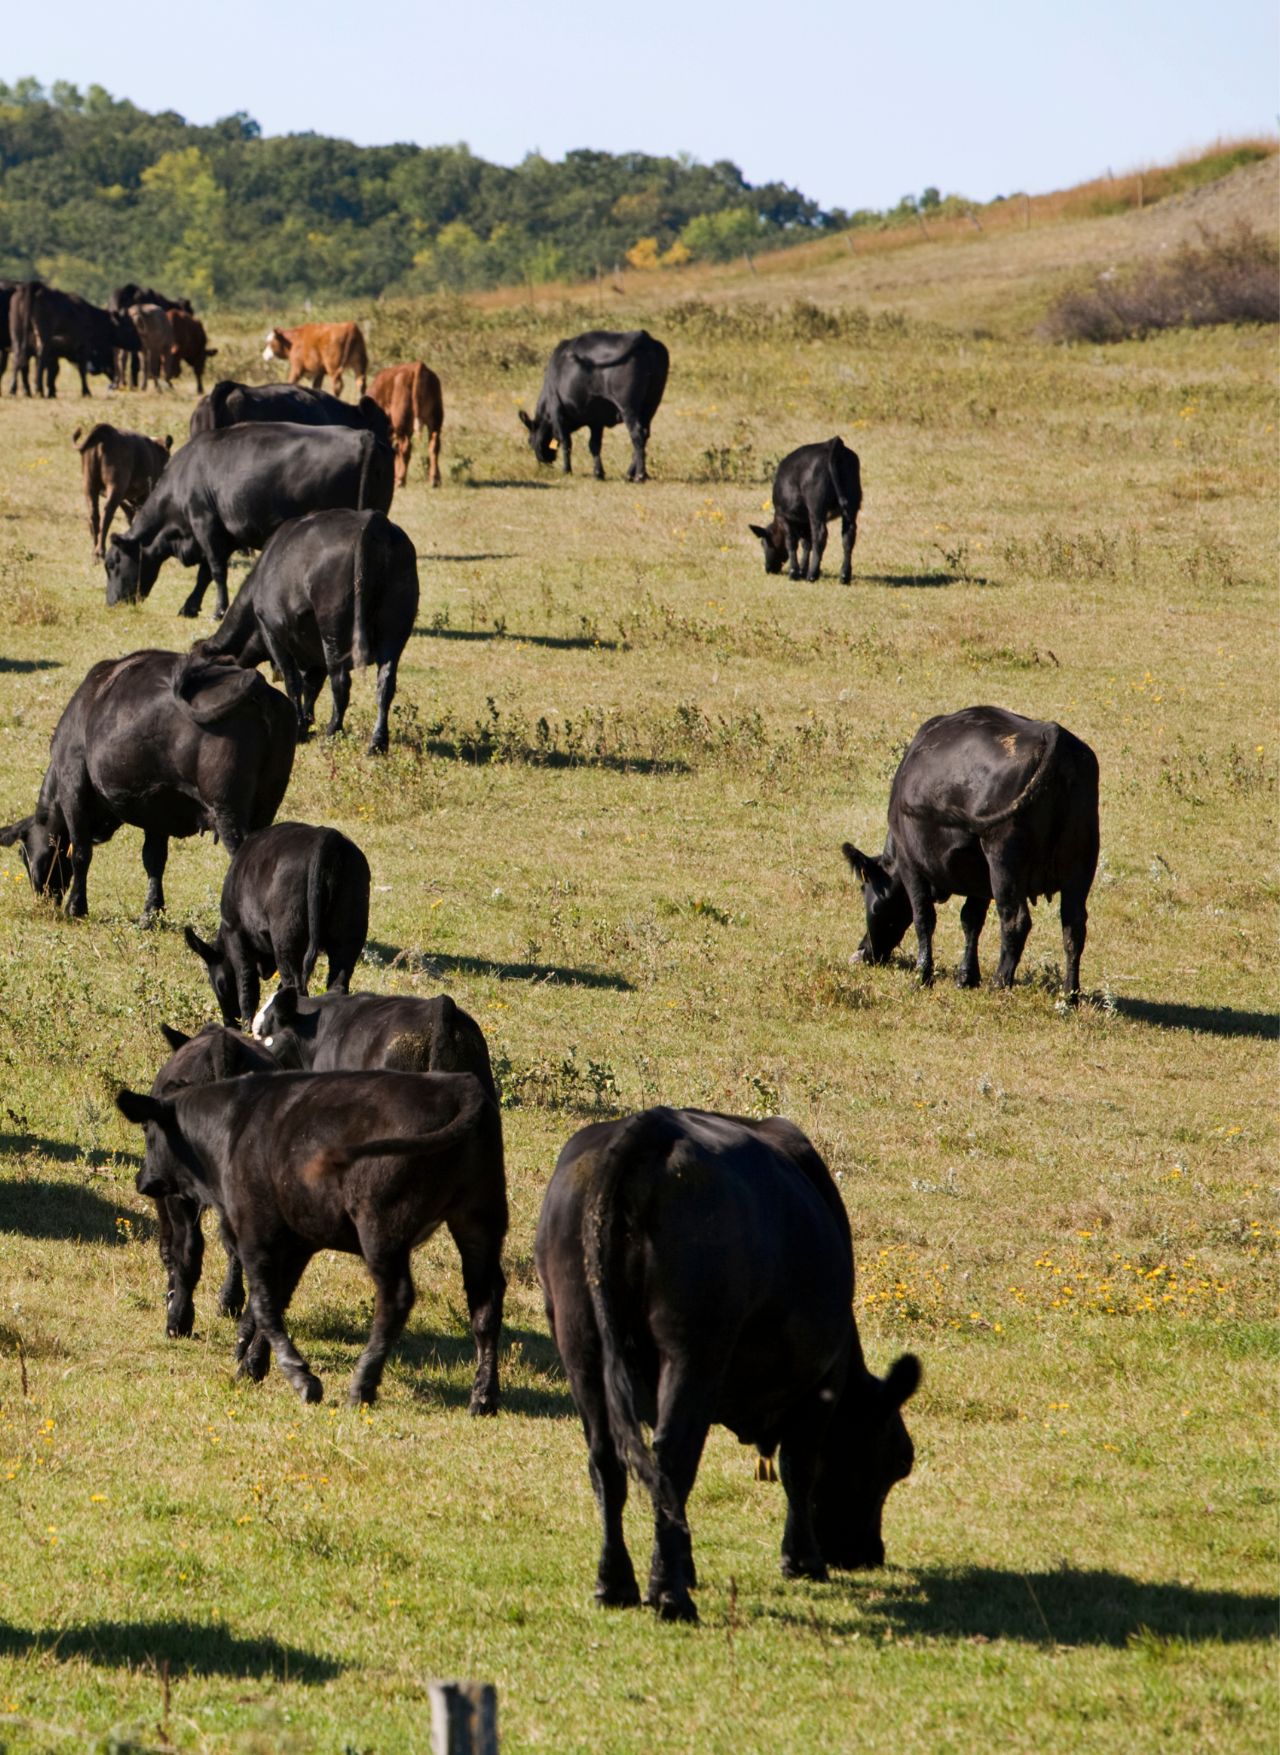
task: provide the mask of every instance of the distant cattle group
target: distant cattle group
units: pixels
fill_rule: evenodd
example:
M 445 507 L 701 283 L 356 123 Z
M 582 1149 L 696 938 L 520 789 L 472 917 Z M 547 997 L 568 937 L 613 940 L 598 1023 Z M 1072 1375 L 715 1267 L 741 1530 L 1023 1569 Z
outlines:
M 349 1394 L 369 1403 L 414 1304 L 411 1252 L 442 1225 L 456 1244 L 477 1356 L 470 1411 L 496 1412 L 508 1214 L 499 1090 L 482 1030 L 452 999 L 349 992 L 369 931 L 371 872 L 363 850 L 334 828 L 275 820 L 325 681 L 332 691 L 327 737 L 342 731 L 355 669 L 375 668 L 377 707 L 369 750 L 386 752 L 399 663 L 419 617 L 417 553 L 389 510 L 421 442 L 428 483 L 438 489 L 444 408 L 440 378 L 420 359 L 369 372 L 365 337 L 352 321 L 270 329 L 262 358 L 286 362 L 288 383 L 202 382 L 214 348 L 190 303 L 133 282 L 115 289 L 105 310 L 36 281 L 0 285 L 0 373 L 12 363 L 9 392 L 55 396 L 61 362 L 112 385 L 171 388 L 186 366 L 199 396 L 182 448 L 101 421 L 75 433 L 94 553 L 104 560 L 108 604 L 144 599 L 169 558 L 198 572 L 180 613 L 195 616 L 212 582 L 220 626 L 186 653 L 145 650 L 95 663 L 61 712 L 34 811 L 0 830 L 0 846 L 18 845 L 34 892 L 82 917 L 93 849 L 126 825 L 142 829 L 146 921 L 162 911 L 169 840 L 210 831 L 229 855 L 215 930 L 184 935 L 206 970 L 219 1019 L 191 1037 L 165 1027 L 170 1051 L 149 1092 L 121 1091 L 119 1110 L 145 1132 L 137 1189 L 157 1204 L 168 1334 L 190 1335 L 203 1255 L 201 1213 L 215 1210 L 228 1262 L 218 1308 L 240 1319 L 235 1352 L 242 1375 L 262 1379 L 271 1359 L 306 1402 L 323 1392 L 285 1323 L 306 1264 L 323 1248 L 360 1255 L 375 1285 L 374 1318 Z M 536 1239 L 536 1272 L 585 1435 L 602 1525 L 596 1599 L 620 1607 L 642 1598 L 621 1525 L 630 1473 L 651 1498 L 655 1545 L 645 1598 L 665 1619 L 693 1620 L 697 1577 L 686 1507 L 709 1426 L 718 1422 L 780 1464 L 787 1503 L 781 1565 L 789 1578 L 882 1564 L 885 1498 L 914 1462 L 902 1410 L 922 1378 L 911 1354 L 877 1377 L 865 1361 L 853 1313 L 853 1253 L 846 1205 L 822 1156 L 794 1125 L 663 1106 L 580 1130 L 566 1144 L 547 1189 Z M 995 985 L 1013 982 L 1037 897 L 1060 894 L 1067 1002 L 1078 1000 L 1089 891 L 1098 861 L 1098 764 L 1089 746 L 1060 725 L 973 706 L 921 724 L 893 777 L 883 850 L 842 849 L 864 893 L 865 931 L 856 957 L 882 965 L 914 926 L 919 978 L 931 981 L 936 904 L 962 896 L 960 985 L 978 984 L 978 938 L 993 900 L 1002 938 Z M 603 479 L 603 431 L 621 424 L 632 443 L 627 479 L 647 480 L 649 439 L 671 364 L 663 342 L 640 330 L 579 334 L 553 348 L 533 413 L 519 412 L 536 460 L 571 472 L 572 434 L 586 427 L 595 478 Z M 768 573 L 818 581 L 831 522 L 840 519 L 842 583 L 849 583 L 863 490 L 860 459 L 838 436 L 791 451 L 776 468 L 769 525 L 752 525 Z M 257 559 L 231 602 L 228 563 L 246 551 Z M 307 993 L 324 957 L 328 991 Z M 262 1003 L 262 983 L 278 970 L 281 985 Z

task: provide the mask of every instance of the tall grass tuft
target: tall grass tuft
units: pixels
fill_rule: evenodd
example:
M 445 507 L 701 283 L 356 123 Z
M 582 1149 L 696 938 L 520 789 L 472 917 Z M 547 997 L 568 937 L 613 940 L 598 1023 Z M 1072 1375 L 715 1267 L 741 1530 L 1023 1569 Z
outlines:
M 1185 244 L 1169 261 L 1146 260 L 1123 276 L 1108 269 L 1090 287 L 1070 289 L 1059 297 L 1039 329 L 1047 340 L 1104 343 L 1141 338 L 1164 329 L 1232 323 L 1280 321 L 1280 254 L 1275 241 L 1241 226 L 1224 237 L 1205 234 L 1200 245 Z

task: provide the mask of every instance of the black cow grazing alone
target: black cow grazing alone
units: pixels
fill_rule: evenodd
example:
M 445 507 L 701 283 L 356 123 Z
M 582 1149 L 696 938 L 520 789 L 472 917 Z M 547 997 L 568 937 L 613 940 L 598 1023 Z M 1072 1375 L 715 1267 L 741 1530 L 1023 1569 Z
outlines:
M 0 847 L 19 843 L 34 892 L 61 904 L 65 894 L 71 917 L 87 914 L 86 880 L 94 845 L 109 840 L 123 824 L 144 829 L 142 860 L 148 879 L 143 921 L 164 908 L 163 877 L 170 839 L 211 829 L 233 854 L 249 832 L 271 823 L 283 798 L 292 767 L 296 737 L 294 715 L 286 699 L 254 671 L 173 652 L 146 650 L 93 665 L 64 711 L 52 736 L 50 758 L 35 813 L 0 830 Z
M 370 879 L 369 865 L 361 849 L 337 830 L 284 821 L 249 834 L 233 856 L 223 881 L 218 935 L 208 944 L 188 925 L 185 942 L 204 962 L 226 1026 L 255 1019 L 260 999 L 260 979 L 279 969 L 282 981 L 304 994 L 321 951 L 328 957 L 328 989 L 345 989 L 367 938 Z
M 596 479 L 605 479 L 600 455 L 603 430 L 624 422 L 633 443 L 633 459 L 626 473 L 627 480 L 646 481 L 646 449 L 651 423 L 663 396 L 669 368 L 669 349 L 642 329 L 627 333 L 594 331 L 557 343 L 548 363 L 533 418 L 519 410 L 535 455 L 541 463 L 553 463 L 558 445 L 563 472 L 571 473 L 571 433 L 586 425 Z
M 150 1093 L 155 1099 L 170 1096 L 182 1089 L 251 1074 L 272 1074 L 278 1070 L 278 1062 L 250 1037 L 210 1023 L 192 1038 L 166 1024 L 160 1027 L 173 1053 L 158 1072 Z M 206 1204 L 195 1195 L 177 1193 L 156 1197 L 160 1255 L 167 1274 L 166 1329 L 171 1339 L 190 1336 L 194 1322 L 194 1293 L 201 1276 L 205 1246 L 200 1222 Z M 228 1264 L 217 1304 L 221 1314 L 238 1318 L 244 1307 L 243 1274 L 234 1239 L 224 1218 L 219 1218 L 220 1234 Z
M 197 403 L 190 420 L 190 435 L 253 422 L 285 422 L 310 426 L 336 426 L 368 431 L 385 444 L 393 442 L 389 417 L 371 397 L 363 395 L 354 406 L 330 394 L 299 385 L 273 384 L 253 386 L 222 379 Z
M 370 434 L 339 429 L 307 429 L 284 423 L 268 423 L 206 433 L 191 440 L 173 459 L 159 484 L 124 535 L 113 537 L 106 555 L 106 601 L 110 605 L 147 597 L 166 558 L 177 557 L 185 566 L 198 565 L 197 581 L 180 613 L 197 616 L 211 578 L 216 585 L 216 614 L 224 615 L 228 606 L 226 573 L 233 552 L 262 548 L 281 524 L 311 511 L 336 507 L 389 509 L 393 490 L 394 454 Z
M 390 709 L 395 695 L 399 659 L 415 625 L 419 596 L 416 550 L 405 532 L 380 512 L 339 510 L 315 512 L 284 524 L 272 535 L 217 632 L 200 644 L 206 654 L 229 654 L 245 666 L 271 659 L 297 712 L 299 736 L 305 739 L 314 721 L 314 704 L 327 676 L 333 705 L 325 736 L 334 736 L 344 727 L 353 667 L 377 666 L 377 713 L 368 751 L 382 753 L 388 748 Z
M 496 1104 L 499 1099 L 485 1037 L 476 1021 L 446 994 L 432 998 L 368 993 L 330 993 L 312 998 L 300 995 L 294 987 L 281 986 L 252 1021 L 254 1034 L 285 1068 L 318 1072 L 379 1069 L 422 1072 L 471 1072 Z
M 852 581 L 851 558 L 862 499 L 859 457 L 837 436 L 825 442 L 803 446 L 784 457 L 776 471 L 772 491 L 774 519 L 768 528 L 752 524 L 748 528 L 761 540 L 766 574 L 780 574 L 785 559 L 792 579 L 818 580 L 827 539 L 827 523 L 838 514 L 841 519 L 842 549 L 841 584 Z
M 685 1510 L 709 1427 L 721 1423 L 767 1456 L 778 1450 L 788 1505 L 781 1560 L 785 1575 L 825 1579 L 828 1566 L 851 1568 L 883 1564 L 881 1513 L 888 1490 L 910 1472 L 914 1453 L 900 1411 L 920 1380 L 919 1362 L 904 1354 L 880 1380 L 866 1368 L 852 1311 L 853 1259 L 848 1217 L 828 1169 L 805 1136 L 785 1120 L 748 1121 L 701 1112 L 659 1108 L 579 1130 L 562 1150 L 544 1201 L 536 1238 L 536 1260 L 551 1325 L 586 1434 L 591 1474 L 604 1529 L 595 1596 L 602 1605 L 635 1605 L 640 1595 L 622 1531 L 628 1468 L 648 1488 L 654 1506 L 655 1544 L 646 1600 L 666 1619 L 697 1620 L 690 1590 L 697 1586 Z M 642 1419 L 654 1428 L 651 1450 L 641 1432 Z
M 917 965 L 922 982 L 932 981 L 935 904 L 961 894 L 964 953 L 956 978 L 959 986 L 972 987 L 979 983 L 978 941 L 991 899 L 995 899 L 1001 930 L 1001 955 L 993 982 L 998 988 L 1012 984 L 1031 925 L 1028 902 L 1059 893 L 1065 961 L 1064 994 L 1069 1005 L 1078 1000 L 1080 961 L 1086 938 L 1087 900 L 1099 853 L 1098 762 L 1091 748 L 1057 723 L 1034 721 L 997 707 L 977 706 L 925 721 L 898 766 L 891 788 L 885 849 L 876 859 L 845 843 L 843 853 L 863 885 L 867 928 L 856 958 L 874 964 L 886 962 L 913 922 L 917 938 Z
M 478 1362 L 469 1410 L 474 1414 L 496 1413 L 499 1397 L 497 1357 L 505 1284 L 500 1259 L 508 1218 L 498 1110 L 473 1075 L 376 1072 L 324 1074 L 290 1073 L 220 1082 L 160 1099 L 122 1090 L 116 1101 L 126 1118 L 146 1128 L 146 1157 L 136 1182 L 139 1192 L 154 1198 L 179 1193 L 214 1204 L 230 1225 L 248 1282 L 250 1307 L 241 1322 L 237 1351 L 242 1374 L 260 1380 L 274 1351 L 282 1372 L 308 1403 L 321 1399 L 322 1387 L 284 1329 L 284 1314 L 308 1260 L 325 1247 L 362 1256 L 376 1285 L 373 1328 L 350 1385 L 353 1403 L 375 1399 L 387 1353 L 401 1335 L 415 1300 L 411 1252 L 444 1223 L 460 1252 Z

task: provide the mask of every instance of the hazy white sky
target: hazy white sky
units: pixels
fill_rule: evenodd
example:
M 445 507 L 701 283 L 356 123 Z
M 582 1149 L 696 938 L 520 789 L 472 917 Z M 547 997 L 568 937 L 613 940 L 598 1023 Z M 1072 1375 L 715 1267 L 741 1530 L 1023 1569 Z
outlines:
M 245 109 L 270 133 L 311 130 L 369 143 L 466 141 L 481 156 L 512 164 L 534 148 L 553 158 L 577 146 L 734 159 L 753 183 L 779 178 L 827 205 L 882 207 L 929 185 L 981 199 L 1023 188 L 1034 193 L 1165 157 L 1223 136 L 1276 129 L 1280 66 L 1280 7 L 1267 0 L 980 0 L 861 6 L 854 0 L 733 0 L 650 0 L 636 8 L 574 0 L 438 0 L 362 6 L 326 0 L 232 0 L 166 11 L 167 26 L 105 19 L 100 0 L 59 0 L 56 31 L 33 32 L 24 48 L 7 32 L 3 77 L 98 83 L 148 109 L 175 109 L 196 123 Z

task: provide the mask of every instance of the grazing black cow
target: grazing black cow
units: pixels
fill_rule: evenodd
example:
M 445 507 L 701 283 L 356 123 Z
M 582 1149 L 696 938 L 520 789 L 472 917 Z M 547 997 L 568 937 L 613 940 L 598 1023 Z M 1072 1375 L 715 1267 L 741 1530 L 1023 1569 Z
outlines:
M 399 659 L 415 625 L 419 596 L 416 550 L 406 533 L 380 512 L 337 509 L 312 513 L 282 525 L 269 540 L 218 631 L 200 644 L 206 654 L 229 654 L 246 666 L 272 660 L 296 709 L 300 738 L 306 738 L 314 721 L 314 704 L 327 676 L 331 687 L 332 709 L 325 736 L 334 736 L 342 729 L 349 700 L 353 667 L 377 666 L 377 713 L 368 752 L 385 752 L 389 738 L 389 712 L 395 695 Z
M 889 1489 L 912 1469 L 913 1451 L 900 1411 L 920 1380 L 919 1362 L 904 1354 L 880 1380 L 865 1365 L 852 1311 L 853 1261 L 849 1220 L 828 1169 L 803 1133 L 785 1120 L 750 1121 L 702 1112 L 659 1108 L 579 1130 L 562 1150 L 545 1198 L 536 1234 L 536 1262 L 554 1335 L 584 1427 L 604 1535 L 595 1593 L 601 1605 L 632 1606 L 640 1596 L 622 1531 L 628 1468 L 648 1488 L 654 1505 L 655 1545 L 646 1600 L 666 1619 L 697 1619 L 690 1593 L 696 1582 L 685 1510 L 709 1427 L 720 1423 L 768 1456 L 778 1449 L 788 1508 L 781 1553 L 784 1574 L 823 1579 L 829 1566 L 851 1568 L 883 1564 L 882 1509 Z M 653 1427 L 652 1450 L 641 1435 L 642 1419 Z
M 126 1118 L 146 1128 L 146 1157 L 137 1179 L 138 1192 L 153 1197 L 182 1193 L 214 1204 L 230 1224 L 248 1282 L 250 1307 L 241 1322 L 237 1352 L 243 1374 L 260 1380 L 274 1351 L 282 1372 L 308 1403 L 321 1399 L 322 1387 L 284 1329 L 284 1314 L 308 1260 L 325 1247 L 362 1256 L 376 1285 L 373 1329 L 351 1383 L 352 1402 L 374 1400 L 387 1353 L 401 1335 L 415 1300 L 411 1252 L 445 1223 L 458 1246 L 478 1361 L 469 1409 L 474 1415 L 496 1413 L 499 1397 L 497 1357 L 505 1283 L 500 1261 L 508 1215 L 498 1110 L 473 1075 L 374 1072 L 315 1074 L 289 1072 L 217 1083 L 161 1099 L 123 1090 L 116 1100 Z
M 956 978 L 961 988 L 979 985 L 978 940 L 993 896 L 1000 921 L 1001 955 L 993 983 L 999 988 L 1012 984 L 1031 925 L 1028 902 L 1059 892 L 1065 963 L 1063 991 L 1069 1005 L 1078 1000 L 1080 961 L 1086 938 L 1087 900 L 1099 853 L 1098 762 L 1091 748 L 1057 723 L 1034 721 L 994 706 L 976 706 L 925 721 L 909 745 L 891 784 L 885 851 L 876 859 L 845 842 L 842 852 L 863 885 L 867 928 L 856 958 L 876 965 L 887 961 L 913 922 L 917 938 L 917 965 L 922 982 L 932 982 L 935 903 L 961 894 L 964 953 Z
M 252 1021 L 254 1034 L 285 1068 L 319 1072 L 378 1069 L 425 1072 L 471 1072 L 496 1104 L 499 1099 L 485 1037 L 476 1021 L 446 994 L 427 999 L 411 996 L 337 992 L 315 997 L 300 995 L 294 987 L 281 986 Z
M 367 938 L 370 870 L 362 849 L 337 830 L 284 821 L 259 830 L 246 837 L 228 865 L 221 894 L 219 930 L 210 944 L 188 926 L 185 930 L 186 943 L 204 962 L 226 1026 L 254 1020 L 260 1000 L 260 979 L 279 971 L 283 982 L 305 993 L 321 951 L 328 957 L 328 989 L 345 989 Z
M 189 314 L 194 311 L 190 299 L 174 299 L 152 288 L 144 287 L 136 283 L 127 283 L 112 292 L 107 301 L 107 309 L 114 313 L 126 313 L 133 305 L 155 305 L 166 311 L 175 310 Z
M 770 526 L 749 525 L 751 532 L 761 540 L 766 574 L 780 574 L 785 559 L 792 579 L 818 580 L 827 539 L 827 523 L 838 514 L 841 518 L 842 548 L 841 584 L 851 583 L 851 557 L 862 498 L 859 457 L 836 436 L 825 442 L 803 446 L 784 457 L 776 470 L 772 491 L 774 517 Z
M 548 363 L 533 418 L 519 410 L 535 455 L 541 463 L 553 463 L 558 446 L 563 472 L 571 472 L 571 434 L 585 425 L 588 429 L 595 479 L 605 479 L 600 455 L 603 430 L 624 422 L 633 443 L 633 460 L 626 473 L 627 480 L 646 481 L 646 447 L 653 418 L 662 399 L 669 367 L 669 349 L 644 330 L 630 332 L 591 331 L 557 344 Z
M 172 1096 L 177 1090 L 250 1074 L 272 1074 L 278 1070 L 278 1062 L 250 1037 L 209 1023 L 193 1038 L 165 1024 L 160 1027 L 173 1053 L 160 1070 L 151 1088 L 152 1098 Z M 176 1193 L 156 1197 L 160 1255 L 167 1274 L 166 1329 L 171 1339 L 190 1336 L 194 1321 L 194 1293 L 201 1276 L 204 1248 L 201 1220 L 206 1203 L 194 1195 Z M 219 1218 L 220 1234 L 228 1262 L 217 1305 L 221 1314 L 238 1317 L 244 1309 L 244 1286 L 241 1264 L 225 1218 Z
M 110 605 L 147 597 L 167 557 L 198 567 L 197 581 L 180 613 L 196 616 L 211 578 L 216 585 L 216 614 L 224 615 L 228 606 L 226 573 L 233 552 L 261 548 L 282 523 L 311 511 L 339 506 L 388 510 L 393 492 L 394 454 L 370 434 L 339 429 L 305 429 L 293 424 L 267 423 L 201 434 L 181 448 L 125 535 L 112 537 L 106 558 L 106 601 Z
M 386 445 L 392 442 L 392 427 L 387 414 L 372 397 L 362 396 L 354 406 L 333 395 L 301 385 L 271 384 L 253 386 L 222 379 L 197 403 L 190 420 L 190 435 L 253 422 L 285 422 L 310 426 L 336 426 L 368 431 Z
M 50 759 L 34 814 L 0 829 L 0 847 L 19 843 L 34 892 L 58 903 L 68 894 L 67 911 L 73 917 L 87 914 L 86 880 L 94 845 L 108 841 L 124 823 L 144 829 L 142 858 L 148 881 L 143 921 L 164 908 L 163 877 L 170 839 L 212 829 L 232 854 L 250 831 L 270 824 L 283 798 L 292 767 L 296 737 L 293 709 L 257 672 L 187 654 L 146 650 L 93 665 L 64 711 L 52 736 Z
M 79 296 L 48 287 L 38 280 L 16 287 L 10 302 L 10 322 L 14 362 L 9 394 L 15 394 L 20 380 L 25 394 L 30 395 L 28 368 L 32 357 L 36 362 L 36 388 L 39 395 L 55 398 L 59 363 L 63 358 L 78 367 L 83 395 L 90 395 L 88 374 L 106 375 L 114 388 L 117 383 L 117 353 L 136 351 L 139 345 L 137 332 L 128 316 L 101 310 Z

